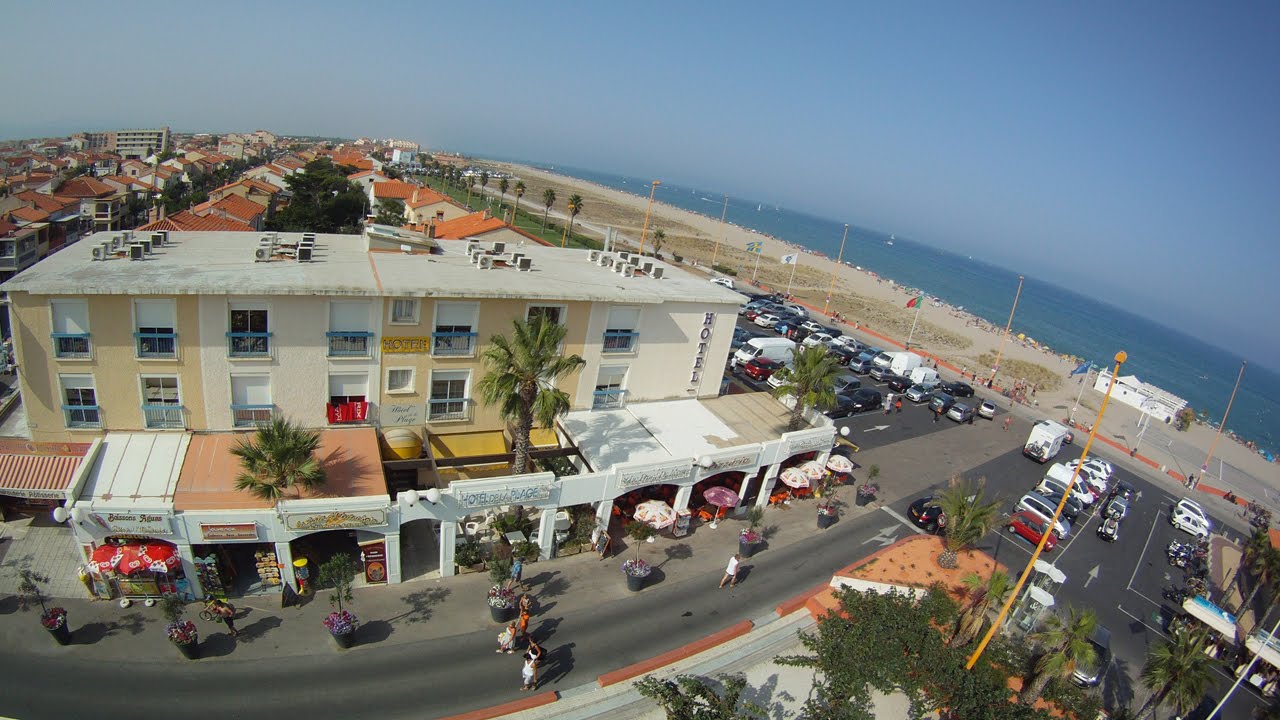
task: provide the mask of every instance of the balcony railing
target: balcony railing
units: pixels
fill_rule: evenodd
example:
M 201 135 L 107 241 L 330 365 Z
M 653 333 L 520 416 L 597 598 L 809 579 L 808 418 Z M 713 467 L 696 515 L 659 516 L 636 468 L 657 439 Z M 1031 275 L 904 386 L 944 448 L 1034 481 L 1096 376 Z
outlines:
M 142 358 L 176 358 L 176 333 L 170 332 L 166 333 L 158 332 L 135 332 L 137 357 Z
M 371 339 L 375 336 L 370 332 L 358 332 L 332 331 L 327 333 L 330 357 L 368 357 L 370 353 L 370 347 Z
M 473 354 L 478 333 L 474 332 L 437 332 L 432 334 L 433 343 L 432 350 L 432 356 L 469 356 Z
M 54 344 L 55 358 L 87 358 L 91 357 L 90 334 L 86 333 L 54 333 L 51 335 Z
M 183 418 L 183 408 L 179 405 L 143 405 L 142 408 L 146 429 L 185 429 L 185 424 Z
M 615 330 L 607 330 L 604 334 L 603 347 L 602 351 L 606 353 L 622 353 L 634 351 L 639 334 L 631 331 Z
M 273 333 L 227 332 L 229 355 L 233 357 L 252 357 L 269 355 L 270 349 L 270 339 Z
M 621 408 L 626 391 L 623 389 L 610 389 L 606 390 L 597 390 L 593 392 L 593 409 L 606 409 Z
M 66 426 L 70 428 L 101 428 L 100 407 L 95 405 L 62 405 Z
M 232 404 L 231 408 L 233 415 L 233 427 L 256 427 L 269 423 L 273 415 L 274 405 L 262 405 Z
M 463 398 L 457 399 L 432 399 L 428 401 L 428 421 L 449 421 L 468 420 L 470 416 L 470 400 Z

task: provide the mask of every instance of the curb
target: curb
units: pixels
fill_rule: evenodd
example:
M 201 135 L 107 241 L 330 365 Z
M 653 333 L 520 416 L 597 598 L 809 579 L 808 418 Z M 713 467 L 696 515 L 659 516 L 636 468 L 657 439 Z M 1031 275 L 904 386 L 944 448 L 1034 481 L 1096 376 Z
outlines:
M 698 654 L 711 648 L 747 634 L 753 629 L 754 623 L 749 620 L 744 620 L 723 630 L 662 654 L 599 676 L 597 683 L 602 688 L 631 679 Z
M 825 582 L 805 591 L 802 593 L 778 604 L 775 608 L 776 615 L 780 618 L 785 617 L 790 614 L 805 607 L 810 599 L 824 591 L 830 586 L 830 582 Z
M 441 720 L 487 720 L 509 714 L 547 705 L 559 700 L 559 693 L 554 690 L 542 693 L 503 704 L 446 717 Z

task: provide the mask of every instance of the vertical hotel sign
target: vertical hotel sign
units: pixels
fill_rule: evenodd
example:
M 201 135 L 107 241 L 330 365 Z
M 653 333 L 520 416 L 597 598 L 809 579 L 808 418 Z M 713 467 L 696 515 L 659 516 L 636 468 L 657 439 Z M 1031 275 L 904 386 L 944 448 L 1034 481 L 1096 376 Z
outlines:
M 692 366 L 689 384 L 691 388 L 695 388 L 701 381 L 706 357 L 716 318 L 716 312 L 706 312 L 704 317 Z

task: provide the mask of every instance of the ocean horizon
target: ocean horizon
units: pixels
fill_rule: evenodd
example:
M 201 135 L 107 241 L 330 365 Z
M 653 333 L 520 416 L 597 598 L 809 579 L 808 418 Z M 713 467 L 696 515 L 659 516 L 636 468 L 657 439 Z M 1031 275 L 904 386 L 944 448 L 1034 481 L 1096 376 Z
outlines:
M 1166 320 L 1144 317 L 1099 298 L 1086 296 L 1025 272 L 1016 272 L 973 256 L 961 255 L 921 241 L 851 224 L 842 260 L 908 288 L 913 288 L 1003 328 L 1008 320 L 1020 274 L 1025 279 L 1010 333 L 1022 333 L 1059 354 L 1075 355 L 1100 367 L 1112 368 L 1115 352 L 1125 350 L 1130 358 L 1121 371 L 1186 399 L 1202 421 L 1216 427 L 1225 410 L 1244 357 L 1176 328 Z M 845 222 L 783 208 L 773 203 L 730 195 L 725 222 L 779 239 L 836 259 Z M 1253 361 L 1247 367 L 1226 425 L 1227 431 L 1256 444 L 1260 453 L 1269 457 L 1280 447 L 1273 424 L 1280 416 L 1280 373 Z M 655 200 L 718 220 L 724 206 L 725 193 L 664 181 L 657 189 Z M 594 183 L 647 198 L 651 179 L 560 165 L 511 160 L 543 170 Z M 1097 332 L 1099 318 L 1106 320 L 1107 333 Z M 922 311 L 925 318 L 934 304 Z

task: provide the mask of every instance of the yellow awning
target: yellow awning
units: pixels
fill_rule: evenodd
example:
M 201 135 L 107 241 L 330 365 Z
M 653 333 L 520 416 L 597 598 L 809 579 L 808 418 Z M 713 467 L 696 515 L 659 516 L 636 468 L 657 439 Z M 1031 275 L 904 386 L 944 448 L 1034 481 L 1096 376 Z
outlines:
M 450 434 L 445 435 L 431 434 L 429 440 L 433 456 L 439 458 L 460 458 L 502 454 L 509 452 L 504 432 L 500 430 Z
M 530 437 L 532 446 L 537 448 L 546 447 L 559 447 L 559 440 L 554 429 L 533 428 L 530 433 Z

